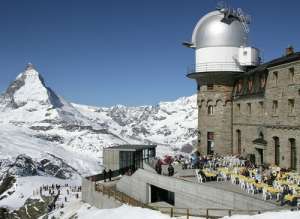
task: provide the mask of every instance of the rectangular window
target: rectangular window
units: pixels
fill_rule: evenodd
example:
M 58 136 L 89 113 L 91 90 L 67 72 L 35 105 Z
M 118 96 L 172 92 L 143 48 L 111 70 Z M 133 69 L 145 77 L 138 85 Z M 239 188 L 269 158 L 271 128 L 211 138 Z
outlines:
M 294 99 L 289 99 L 288 102 L 289 113 L 292 114 L 294 113 L 295 101 Z
M 294 68 L 292 67 L 293 68 L 289 68 L 289 77 L 290 83 L 294 83 Z
M 250 115 L 252 110 L 251 107 L 251 103 L 247 103 L 248 113 Z
M 276 71 L 274 72 L 273 73 L 273 81 L 275 86 L 277 86 L 278 82 L 278 72 Z
M 289 139 L 289 141 L 291 149 L 291 169 L 293 170 L 297 170 L 297 155 L 296 144 L 295 139 Z
M 213 154 L 214 154 L 214 136 L 215 136 L 214 132 L 207 132 L 207 153 L 208 155 Z
M 264 114 L 264 102 L 262 101 L 259 102 L 259 107 L 260 115 L 263 116 Z
M 278 102 L 279 101 L 275 100 L 273 102 L 272 111 L 273 109 L 273 113 L 275 116 L 278 112 Z
M 208 115 L 213 115 L 213 106 L 211 105 L 209 106 L 208 107 Z
M 240 114 L 241 110 L 241 106 L 239 102 L 236 106 L 237 106 L 237 113 Z
M 212 84 L 208 84 L 207 86 L 207 90 L 213 90 L 214 89 L 214 85 Z

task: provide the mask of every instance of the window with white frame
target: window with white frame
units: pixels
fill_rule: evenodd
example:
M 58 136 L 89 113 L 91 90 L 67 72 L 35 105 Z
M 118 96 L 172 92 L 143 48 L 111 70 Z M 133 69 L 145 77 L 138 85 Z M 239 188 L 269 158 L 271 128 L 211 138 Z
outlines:
M 213 115 L 214 111 L 213 107 L 214 106 L 210 105 L 208 107 L 208 115 Z
M 263 116 L 264 112 L 264 103 L 265 102 L 261 101 L 259 103 L 259 111 L 261 116 Z
M 272 111 L 273 111 L 273 115 L 276 115 L 278 112 L 278 101 L 277 100 L 273 100 Z
M 279 72 L 275 71 L 273 73 L 273 81 L 275 86 L 279 85 L 278 84 L 278 73 Z
M 292 67 L 293 68 L 289 68 L 289 79 L 290 83 L 294 83 L 294 76 L 295 72 L 294 74 L 294 68 Z
M 289 114 L 293 114 L 294 112 L 295 104 L 295 100 L 293 99 L 288 99 L 288 102 Z
M 247 110 L 249 115 L 251 115 L 252 109 L 251 103 L 247 103 Z

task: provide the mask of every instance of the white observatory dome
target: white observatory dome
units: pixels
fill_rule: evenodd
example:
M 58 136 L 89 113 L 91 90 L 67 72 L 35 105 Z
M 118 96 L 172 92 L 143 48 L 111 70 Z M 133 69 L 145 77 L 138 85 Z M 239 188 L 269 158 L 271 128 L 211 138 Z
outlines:
M 192 42 L 185 44 L 189 47 L 195 49 L 195 72 L 244 72 L 249 67 L 257 66 L 260 62 L 258 49 L 252 47 L 248 47 L 248 34 L 249 30 L 248 25 L 250 21 L 246 15 L 244 15 L 241 9 L 234 10 L 228 8 L 224 8 L 219 10 L 213 11 L 201 18 L 195 27 L 192 36 Z
M 225 47 L 229 46 L 232 47 L 236 47 L 247 46 L 247 34 L 244 29 L 242 24 L 239 20 L 235 18 L 229 19 L 224 20 L 224 13 L 217 11 L 213 11 L 201 18 L 194 29 L 192 37 L 192 42 L 196 48 L 210 47 L 214 47 L 216 46 L 221 47 Z
M 219 11 L 214 11 L 209 13 L 200 19 L 195 28 L 193 34 L 192 38 L 192 42 L 195 46 L 197 48 L 209 47 L 214 46 L 232 46 L 234 47 L 247 46 L 247 34 L 244 29 L 242 24 L 239 20 L 232 18 L 228 22 L 222 21 L 224 18 L 224 14 Z

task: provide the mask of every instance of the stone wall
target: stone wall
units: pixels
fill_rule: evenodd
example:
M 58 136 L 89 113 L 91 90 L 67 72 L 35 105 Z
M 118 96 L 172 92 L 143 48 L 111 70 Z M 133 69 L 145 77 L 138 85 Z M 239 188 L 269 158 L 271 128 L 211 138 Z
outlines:
M 256 160 L 258 161 L 258 149 L 263 149 L 263 159 L 265 163 L 275 164 L 275 148 L 274 137 L 278 137 L 280 142 L 279 155 L 280 166 L 287 168 L 291 167 L 291 147 L 289 139 L 294 139 L 296 143 L 297 169 L 299 172 L 300 168 L 300 91 L 300 62 L 297 61 L 273 67 L 268 69 L 268 75 L 264 95 L 259 97 L 251 96 L 244 98 L 238 99 L 233 102 L 233 152 L 238 153 L 237 138 L 237 130 L 241 130 L 241 139 L 242 153 L 243 155 L 252 154 L 256 155 Z M 253 143 L 254 140 L 260 138 L 260 135 L 262 135 L 267 144 L 265 145 L 260 145 Z M 289 99 L 294 100 L 294 108 L 293 112 L 290 111 Z M 273 101 L 278 101 L 278 108 L 275 113 Z M 294 76 L 292 81 L 290 70 L 292 67 L 294 70 Z M 251 114 L 249 111 L 249 104 L 251 104 Z M 278 75 L 277 81 L 274 73 Z
M 214 85 L 213 89 L 209 90 L 207 89 L 207 85 L 202 85 L 198 94 L 198 127 L 199 131 L 198 142 L 198 147 L 201 153 L 207 154 L 207 138 L 208 132 L 214 132 L 214 152 L 220 154 L 232 154 L 232 135 L 231 131 L 232 123 L 232 104 L 231 99 L 232 87 L 228 86 L 218 85 Z M 211 115 L 208 114 L 208 109 L 209 105 L 213 107 L 213 114 Z

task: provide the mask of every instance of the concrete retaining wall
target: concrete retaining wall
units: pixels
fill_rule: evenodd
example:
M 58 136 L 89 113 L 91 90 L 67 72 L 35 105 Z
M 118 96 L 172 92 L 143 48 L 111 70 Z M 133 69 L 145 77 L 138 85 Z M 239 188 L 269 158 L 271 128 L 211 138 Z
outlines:
M 113 197 L 109 198 L 108 197 L 108 196 L 101 194 L 103 193 L 97 192 L 95 190 L 95 182 L 92 182 L 84 178 L 82 178 L 82 201 L 83 201 L 91 205 L 101 209 L 107 209 L 114 208 L 118 207 L 122 205 L 120 202 L 115 201 Z
M 176 178 L 159 175 L 142 169 L 140 169 L 131 176 L 124 176 L 117 184 L 117 190 L 122 192 L 144 203 L 149 203 L 151 199 L 150 185 L 152 185 L 171 191 L 175 193 L 175 207 L 194 208 L 224 208 L 250 210 L 258 210 L 273 209 L 277 207 L 276 205 L 259 199 L 231 191 L 227 191 L 204 184 L 198 184 L 181 180 Z

